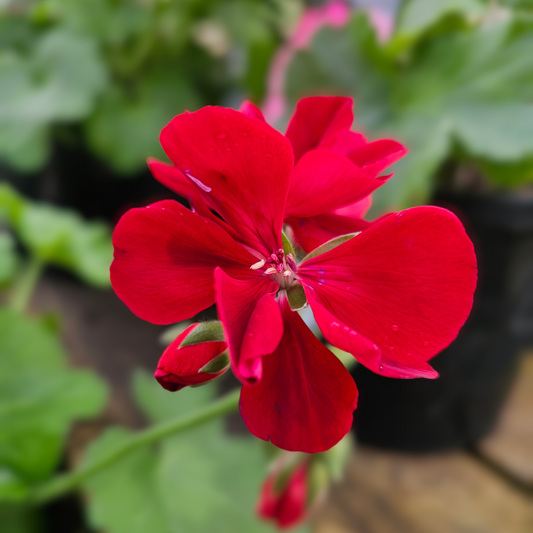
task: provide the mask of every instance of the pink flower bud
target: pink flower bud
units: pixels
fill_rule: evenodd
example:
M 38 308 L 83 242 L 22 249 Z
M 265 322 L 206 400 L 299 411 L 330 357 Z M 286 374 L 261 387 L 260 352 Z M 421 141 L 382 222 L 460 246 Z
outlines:
M 161 357 L 155 372 L 155 377 L 162 387 L 173 392 L 181 389 L 186 386 L 198 386 L 213 380 L 225 372 L 229 367 L 229 360 L 226 352 L 226 343 L 223 339 L 223 333 L 219 323 L 195 323 L 185 330 L 170 344 Z

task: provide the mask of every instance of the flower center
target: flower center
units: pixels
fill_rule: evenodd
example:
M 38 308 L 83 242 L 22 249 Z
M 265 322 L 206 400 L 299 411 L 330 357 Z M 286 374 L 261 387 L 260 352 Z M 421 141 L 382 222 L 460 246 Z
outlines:
M 286 255 L 283 249 L 280 248 L 277 252 L 273 253 L 267 258 L 261 260 L 250 267 L 253 270 L 262 270 L 264 274 L 272 277 L 276 282 L 280 284 L 280 289 L 289 289 L 296 281 L 297 265 L 295 260 L 291 253 Z

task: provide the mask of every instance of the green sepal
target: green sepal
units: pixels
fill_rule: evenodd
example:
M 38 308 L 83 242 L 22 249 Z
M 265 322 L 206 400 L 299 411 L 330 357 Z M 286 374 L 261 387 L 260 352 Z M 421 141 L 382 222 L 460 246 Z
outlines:
M 282 230 L 282 244 L 285 255 L 291 254 L 292 256 L 296 261 L 296 255 L 294 249 L 294 248 L 287 235 Z
M 226 351 L 223 352 L 210 361 L 205 365 L 199 369 L 198 373 L 208 373 L 217 374 L 226 369 L 229 368 L 230 363 L 228 355 Z
M 349 234 L 340 236 L 330 240 L 318 247 L 303 258 L 302 262 L 315 257 L 329 251 L 333 249 L 354 237 L 360 233 L 359 232 Z
M 287 291 L 287 295 L 290 307 L 294 312 L 303 308 L 307 305 L 307 301 L 306 297 L 305 292 L 302 285 L 298 283 L 292 287 Z
M 220 321 L 214 321 L 212 322 L 206 322 L 198 324 L 198 326 L 192 330 L 182 342 L 178 348 L 199 344 L 205 342 L 225 342 L 224 332 Z
M 325 243 L 306 255 L 302 260 L 302 263 L 307 260 L 330 251 L 356 236 L 359 235 L 360 231 L 354 233 L 349 233 L 346 235 L 341 235 Z

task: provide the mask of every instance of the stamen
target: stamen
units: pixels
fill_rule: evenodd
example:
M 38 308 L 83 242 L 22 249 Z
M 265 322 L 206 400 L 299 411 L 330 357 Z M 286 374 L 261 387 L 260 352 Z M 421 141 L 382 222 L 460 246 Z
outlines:
M 261 268 L 265 265 L 265 260 L 263 259 L 258 262 L 253 264 L 250 268 L 250 269 L 255 270 L 257 270 Z
M 286 261 L 289 268 L 295 272 L 297 269 L 297 265 L 295 260 L 291 253 L 289 253 L 286 257 Z
M 265 271 L 265 274 L 273 274 L 277 273 L 277 270 L 274 268 L 271 267 L 269 268 Z
M 286 269 L 283 273 L 283 274 L 285 277 L 289 277 L 291 276 L 291 272 L 287 270 Z

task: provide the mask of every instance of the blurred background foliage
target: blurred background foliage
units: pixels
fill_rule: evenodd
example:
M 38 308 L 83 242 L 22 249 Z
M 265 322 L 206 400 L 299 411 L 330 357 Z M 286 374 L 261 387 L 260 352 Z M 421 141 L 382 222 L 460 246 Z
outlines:
M 403 2 L 393 33 L 387 42 L 381 43 L 365 14 L 355 15 L 347 26 L 340 30 L 325 29 L 316 36 L 310 49 L 299 53 L 289 68 L 287 91 L 292 104 L 303 94 L 347 94 L 354 97 L 356 106 L 355 127 L 376 138 L 390 136 L 402 140 L 411 151 L 396 167 L 395 179 L 374 196 L 380 209 L 402 208 L 427 202 L 431 197 L 441 165 L 446 161 L 473 164 L 488 179 L 476 184 L 478 189 L 518 187 L 533 181 L 533 11 L 531 2 L 485 2 L 481 0 L 425 2 L 421 0 Z
M 53 143 L 58 140 L 86 143 L 87 148 L 110 165 L 121 176 L 143 168 L 147 154 L 162 156 L 157 134 L 170 118 L 186 109 L 191 111 L 207 104 L 235 104 L 244 92 L 258 102 L 264 95 L 266 73 L 270 58 L 302 8 L 300 0 L 185 0 L 177 2 L 166 0 L 93 0 L 89 2 L 66 0 L 8 1 L 0 4 L 0 85 L 3 97 L 0 106 L 0 154 L 10 165 L 24 172 L 36 171 L 47 162 Z M 72 124 L 80 127 L 71 131 Z
M 42 202 L 42 188 L 27 183 L 48 183 L 49 174 L 66 173 L 54 186 L 93 188 L 97 202 L 104 201 L 113 180 L 132 184 L 146 173 L 146 156 L 165 157 L 157 141 L 161 128 L 176 114 L 211 104 L 238 107 L 245 97 L 260 105 L 268 101 L 272 78 L 281 76 L 284 107 L 279 114 L 266 115 L 277 128 L 285 126 L 298 98 L 314 94 L 343 94 L 355 99 L 355 128 L 372 138 L 393 137 L 405 142 L 411 153 L 394 167 L 396 177 L 374 195 L 374 214 L 429 202 L 437 186 L 478 193 L 512 189 L 525 191 L 533 180 L 533 0 L 404 0 L 395 11 L 386 11 L 392 28 L 381 27 L 371 11 L 385 2 L 345 2 L 352 15 L 339 27 L 325 23 L 306 43 L 295 46 L 294 37 L 303 27 L 305 15 L 324 3 L 291 0 L 0 0 L 0 180 L 0 360 L 0 525 L 3 533 L 32 533 L 43 530 L 41 522 L 22 504 L 31 488 L 49 478 L 60 466 L 69 429 L 74 419 L 98 417 L 106 402 L 106 388 L 102 380 L 87 370 L 71 369 L 60 341 L 61 316 L 31 316 L 26 307 L 43 267 L 54 266 L 95 288 L 108 288 L 112 251 L 110 222 L 88 221 L 62 196 L 63 208 Z M 253 518 L 254 501 L 267 463 L 256 441 L 227 437 L 218 421 L 196 430 L 130 456 L 89 481 L 84 488 L 90 496 L 87 513 L 92 527 L 114 533 L 224 530 L 261 532 L 267 528 Z M 138 373 L 133 388 L 137 401 L 152 423 L 180 414 L 154 381 Z M 114 427 L 91 445 L 86 461 L 128 438 L 128 429 Z M 214 395 L 212 387 L 180 392 L 180 410 L 202 405 Z M 85 161 L 96 159 L 110 178 L 105 184 L 91 165 L 84 173 Z M 110 214 L 121 213 L 133 200 L 126 194 L 116 200 Z M 276 60 L 282 52 L 287 60 L 280 68 Z M 30 191 L 31 201 L 18 191 Z M 200 519 L 203 529 L 193 529 Z

